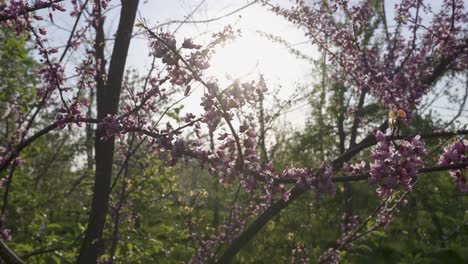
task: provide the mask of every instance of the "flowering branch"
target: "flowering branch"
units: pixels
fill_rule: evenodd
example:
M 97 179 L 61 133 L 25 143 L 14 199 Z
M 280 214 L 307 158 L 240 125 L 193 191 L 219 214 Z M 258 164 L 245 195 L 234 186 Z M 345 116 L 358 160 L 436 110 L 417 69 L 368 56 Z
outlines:
M 55 8 L 63 8 L 56 4 L 64 1 L 62 0 L 53 0 L 46 2 L 42 0 L 37 0 L 33 6 L 28 6 L 30 5 L 21 2 L 15 3 L 11 3 L 10 6 L 6 6 L 0 7 L 0 22 L 16 19 L 19 17 L 38 10 L 48 8 L 50 7 Z
M 285 208 L 293 201 L 309 190 L 297 185 L 290 191 L 290 195 L 287 201 L 281 199 L 273 203 L 256 219 L 226 248 L 222 255 L 218 258 L 217 263 L 229 263 L 233 258 L 247 242 L 254 237 L 267 222 Z M 345 152 L 330 163 L 335 170 L 337 170 L 341 168 L 344 162 L 348 161 L 362 150 L 377 143 L 376 137 L 372 134 L 370 134 L 353 148 Z M 446 136 L 452 136 L 460 134 L 468 134 L 468 130 L 464 130 L 457 132 L 442 132 L 425 135 L 425 138 L 441 137 Z M 439 167 L 428 168 L 421 171 L 421 173 L 439 170 L 446 170 L 450 167 L 438 166 Z M 342 177 L 334 177 L 336 182 L 345 182 L 349 181 L 348 178 Z M 387 121 L 379 127 L 384 131 L 387 127 Z M 367 176 L 360 176 L 354 180 L 363 180 L 367 179 Z M 453 166 L 457 168 L 465 166 L 467 164 L 458 164 Z M 320 174 L 320 172 L 315 170 L 314 175 Z M 398 135 L 397 139 L 402 139 L 404 138 Z

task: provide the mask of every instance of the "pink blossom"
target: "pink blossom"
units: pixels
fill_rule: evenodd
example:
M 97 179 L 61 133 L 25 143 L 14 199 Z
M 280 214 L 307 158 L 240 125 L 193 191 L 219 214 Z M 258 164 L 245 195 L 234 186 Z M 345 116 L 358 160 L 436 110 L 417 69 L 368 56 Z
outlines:
M 458 140 L 445 148 L 439 159 L 439 165 L 448 165 L 452 164 L 468 162 L 468 140 L 464 139 L 465 140 Z M 468 188 L 466 184 L 466 179 L 464 173 L 465 169 L 461 168 L 459 169 L 455 169 L 449 170 L 449 174 L 462 192 L 467 192 Z

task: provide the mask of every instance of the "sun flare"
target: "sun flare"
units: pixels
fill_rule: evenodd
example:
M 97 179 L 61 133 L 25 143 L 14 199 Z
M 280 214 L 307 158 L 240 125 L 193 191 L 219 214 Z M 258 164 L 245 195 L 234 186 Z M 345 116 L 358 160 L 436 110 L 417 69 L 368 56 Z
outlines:
M 301 67 L 294 55 L 290 53 L 282 46 L 267 39 L 256 32 L 246 32 L 232 42 L 227 44 L 223 47 L 218 48 L 211 61 L 210 74 L 220 79 L 231 80 L 237 79 L 244 80 L 248 80 L 257 78 L 258 74 L 263 74 L 266 78 L 277 80 L 281 79 L 287 82 L 293 82 L 300 78 L 301 74 L 305 73 L 305 67 Z

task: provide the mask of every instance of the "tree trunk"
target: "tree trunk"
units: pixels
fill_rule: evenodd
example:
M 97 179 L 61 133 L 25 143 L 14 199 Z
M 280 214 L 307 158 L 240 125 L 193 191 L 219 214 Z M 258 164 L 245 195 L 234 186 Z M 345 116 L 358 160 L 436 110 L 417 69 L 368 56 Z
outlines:
M 90 214 L 84 240 L 78 258 L 78 263 L 87 264 L 96 263 L 98 258 L 104 251 L 104 242 L 102 236 L 106 217 L 108 210 L 114 151 L 114 138 L 104 141 L 100 140 L 106 133 L 105 128 L 98 127 L 96 131 L 95 146 L 95 163 L 96 167 L 91 210 Z M 117 114 L 122 83 L 127 56 L 139 0 L 121 0 L 122 4 L 119 23 L 113 49 L 106 83 L 102 74 L 98 74 L 96 79 L 97 85 L 97 116 L 100 120 L 109 115 L 113 115 Z M 101 61 L 101 73 L 104 73 L 104 39 L 103 22 L 101 19 L 96 27 L 96 55 Z M 100 1 L 96 1 L 96 5 L 95 12 L 98 12 L 97 19 L 100 19 L 101 10 Z

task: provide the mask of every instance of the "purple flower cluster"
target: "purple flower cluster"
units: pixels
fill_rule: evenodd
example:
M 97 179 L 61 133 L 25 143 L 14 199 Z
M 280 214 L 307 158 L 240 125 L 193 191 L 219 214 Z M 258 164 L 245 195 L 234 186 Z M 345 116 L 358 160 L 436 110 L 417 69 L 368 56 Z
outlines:
M 253 175 L 245 172 L 253 171 L 257 169 L 259 160 L 260 160 L 257 154 L 256 154 L 254 141 L 256 136 L 252 129 L 247 129 L 242 133 L 237 135 L 242 142 L 241 149 L 239 149 L 236 143 L 237 139 L 232 135 L 227 133 L 223 133 L 217 138 L 222 142 L 214 153 L 208 157 L 211 165 L 210 172 L 219 176 L 222 183 L 231 183 L 235 180 L 239 180 L 244 189 L 249 192 L 255 189 L 257 185 L 257 181 Z M 242 158 L 238 155 L 242 153 Z
M 324 171 L 318 178 L 316 189 L 317 187 L 316 192 L 319 198 L 323 198 L 323 195 L 326 194 L 333 196 L 336 194 L 336 187 L 332 181 L 332 178 L 334 174 L 332 169 L 330 166 L 326 166 Z
M 200 81 L 200 76 L 202 75 L 202 71 L 210 67 L 209 61 L 214 51 L 214 47 L 223 43 L 235 37 L 237 33 L 233 31 L 231 27 L 227 27 L 222 31 L 213 35 L 213 40 L 206 48 L 202 48 L 202 46 L 194 43 L 192 39 L 185 39 L 179 49 L 177 46 L 177 41 L 174 35 L 170 33 L 160 33 L 156 34 L 151 32 L 148 36 L 150 40 L 149 45 L 151 49 L 151 54 L 158 58 L 160 58 L 163 64 L 167 65 L 167 70 L 170 81 L 173 84 L 186 87 L 185 95 L 187 95 L 190 90 L 189 84 L 192 80 L 196 80 Z M 184 50 L 189 54 L 181 54 Z
M 411 181 L 416 175 L 418 171 L 417 167 L 422 163 L 421 158 L 427 155 L 424 145 L 419 136 L 406 140 L 402 140 L 397 146 L 395 142 L 391 142 L 389 137 L 385 136 L 380 130 L 376 132 L 377 145 L 372 149 L 372 153 L 370 157 L 372 161 L 369 172 L 369 184 L 378 184 L 379 186 L 377 190 L 380 196 L 387 197 L 391 194 L 392 190 L 402 187 L 406 191 L 411 191 L 412 189 Z
M 410 115 L 412 109 L 419 104 L 420 100 L 429 90 L 429 86 L 441 58 L 455 60 L 448 67 L 454 70 L 466 69 L 467 54 L 464 39 L 468 31 L 467 18 L 463 0 L 443 1 L 440 12 L 434 13 L 429 4 L 423 4 L 422 1 L 403 0 L 395 6 L 394 15 L 395 22 L 398 26 L 393 30 L 386 30 L 383 35 L 375 34 L 376 40 L 370 39 L 369 42 L 375 41 L 380 42 L 379 38 L 385 38 L 384 48 L 378 48 L 374 45 L 363 45 L 367 23 L 370 19 L 373 11 L 367 1 L 352 1 L 335 0 L 326 5 L 319 1 L 297 1 L 290 9 L 277 6 L 272 7 L 273 11 L 285 17 L 290 21 L 306 29 L 306 34 L 322 51 L 330 56 L 331 61 L 339 65 L 337 75 L 358 94 L 364 91 L 368 91 L 385 105 L 393 110 L 402 109 Z M 426 16 L 431 15 L 433 20 L 431 24 L 425 24 L 422 18 L 424 12 Z M 347 22 L 343 27 L 334 14 L 346 18 Z M 402 29 L 402 25 L 409 29 L 406 33 Z
M 464 163 L 468 162 L 468 140 L 464 139 L 465 140 L 458 140 L 445 148 L 439 159 L 439 165 L 448 165 L 458 163 Z M 468 190 L 466 183 L 466 179 L 464 175 L 464 170 L 468 167 L 464 167 L 466 168 L 454 169 L 449 170 L 449 173 L 460 190 L 460 191 L 465 192 Z
M 42 75 L 45 87 L 47 90 L 43 92 L 49 92 L 54 90 L 64 83 L 64 69 L 60 63 L 54 63 L 50 65 L 46 65 L 38 72 Z
M 336 249 L 332 248 L 330 248 L 320 255 L 317 263 L 338 264 L 340 261 L 340 251 Z
M 53 11 L 57 10 L 62 12 L 66 9 L 61 5 L 57 3 L 53 3 L 52 1 L 37 0 L 33 3 L 23 0 L 10 0 L 8 4 L 4 3 L 0 3 L 0 24 L 9 28 L 15 31 L 19 35 L 23 32 L 30 29 L 30 23 L 33 19 L 38 21 L 43 19 L 42 17 L 38 16 L 32 14 L 32 11 L 49 7 Z
M 4 241 L 8 241 L 11 240 L 12 236 L 11 238 L 11 233 L 10 229 L 0 229 L 0 240 Z
M 304 263 L 310 263 L 309 252 L 309 251 L 303 244 L 299 243 L 297 243 L 291 252 L 291 264 Z

